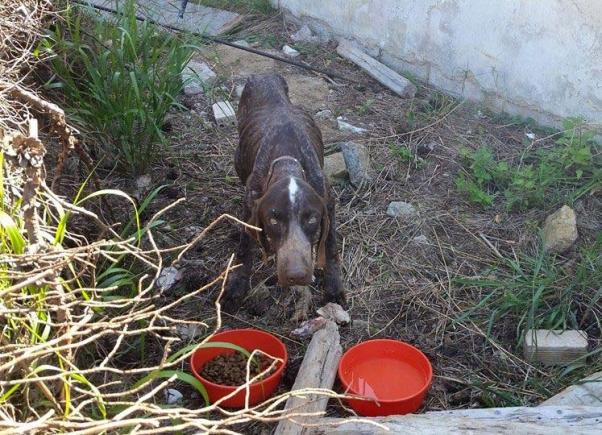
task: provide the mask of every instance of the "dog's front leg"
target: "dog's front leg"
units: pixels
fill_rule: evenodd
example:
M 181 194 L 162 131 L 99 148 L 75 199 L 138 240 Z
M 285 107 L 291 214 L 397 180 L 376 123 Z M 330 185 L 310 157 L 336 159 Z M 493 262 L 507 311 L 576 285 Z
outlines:
M 326 262 L 324 274 L 324 303 L 333 302 L 345 306 L 346 302 L 346 298 L 341 279 L 340 266 L 336 240 L 335 208 L 332 198 L 327 207 L 330 223 L 327 237 L 325 250 L 326 258 Z
M 237 250 L 235 264 L 240 265 L 230 273 L 228 277 L 228 281 L 225 290 L 222 301 L 222 305 L 225 311 L 231 313 L 235 311 L 240 307 L 250 288 L 250 277 L 252 269 L 253 251 L 254 242 L 249 234 L 244 227 L 241 230 L 239 244 Z M 243 219 L 248 222 L 250 211 L 245 207 Z

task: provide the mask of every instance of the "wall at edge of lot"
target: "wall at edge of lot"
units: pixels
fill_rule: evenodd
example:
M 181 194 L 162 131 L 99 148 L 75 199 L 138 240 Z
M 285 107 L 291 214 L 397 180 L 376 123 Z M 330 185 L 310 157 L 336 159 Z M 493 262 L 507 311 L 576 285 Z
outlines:
M 342 37 L 356 40 L 374 57 L 399 72 L 414 76 L 432 86 L 453 95 L 481 102 L 490 109 L 532 118 L 541 124 L 559 127 L 564 117 L 579 116 L 593 123 L 602 123 L 602 0 L 506 0 L 499 2 L 487 0 L 270 0 L 274 6 L 283 9 L 297 20 L 306 23 L 323 37 Z

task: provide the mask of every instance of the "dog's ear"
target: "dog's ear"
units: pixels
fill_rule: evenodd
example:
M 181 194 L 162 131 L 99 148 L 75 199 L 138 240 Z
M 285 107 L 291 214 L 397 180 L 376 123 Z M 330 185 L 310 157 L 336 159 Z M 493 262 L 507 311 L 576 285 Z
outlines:
M 330 229 L 330 221 L 329 216 L 328 209 L 326 205 L 324 205 L 323 214 L 321 224 L 321 233 L 320 238 L 318 243 L 317 256 L 317 262 L 316 267 L 319 269 L 324 269 L 326 265 L 326 242 Z

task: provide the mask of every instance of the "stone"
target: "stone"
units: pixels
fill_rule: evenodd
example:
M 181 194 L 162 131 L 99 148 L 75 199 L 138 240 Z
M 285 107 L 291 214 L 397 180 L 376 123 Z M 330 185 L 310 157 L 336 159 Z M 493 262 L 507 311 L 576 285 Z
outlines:
M 429 141 L 431 142 L 422 143 L 417 146 L 417 154 L 422 157 L 424 157 L 428 155 L 432 152 L 434 151 L 438 144 L 433 141 Z
M 183 397 L 182 393 L 175 389 L 170 388 L 165 390 L 165 393 L 166 403 L 171 405 L 172 404 L 176 404 L 177 402 L 181 401 Z
M 541 329 L 535 330 L 531 329 L 526 331 L 524 339 L 524 356 L 527 361 L 536 361 L 548 365 L 566 365 L 587 354 L 587 348 L 588 344 L 586 331 L 574 330 L 551 330 Z
M 243 20 L 243 16 L 237 13 L 220 9 L 204 6 L 190 1 L 187 5 L 183 19 L 179 17 L 180 2 L 174 2 L 171 0 L 147 0 L 143 1 L 134 2 L 137 15 L 148 19 L 160 25 L 174 26 L 185 31 L 194 32 L 201 32 L 205 35 L 214 36 L 228 32 L 240 24 Z M 91 0 L 87 3 L 111 8 L 115 8 L 115 0 Z
M 428 238 L 424 235 L 421 235 L 414 237 L 412 240 L 413 243 L 419 245 L 428 245 L 429 243 L 429 242 Z
M 189 62 L 182 72 L 182 80 L 184 87 L 184 93 L 188 96 L 192 96 L 200 94 L 204 92 L 205 87 L 213 85 L 217 78 L 216 74 L 205 62 L 198 60 L 190 60 Z
M 293 57 L 292 58 L 299 56 L 300 54 L 298 51 L 288 45 L 284 45 L 282 49 L 282 52 L 289 57 Z
M 342 179 L 346 177 L 348 173 L 344 157 L 342 151 L 334 154 L 324 157 L 324 173 L 330 182 L 333 182 Z
M 351 142 L 347 142 L 340 145 L 349 175 L 351 184 L 356 187 L 358 187 L 363 183 L 372 181 L 371 167 L 369 155 L 368 151 L 364 145 Z
M 305 24 L 296 32 L 291 35 L 291 39 L 296 42 L 318 43 L 320 38 L 316 35 L 314 35 L 310 28 Z
M 228 126 L 236 126 L 236 115 L 234 109 L 232 105 L 229 101 L 221 101 L 216 103 L 212 106 L 214 117 L 217 125 L 221 128 Z
M 327 109 L 325 109 L 317 112 L 314 117 L 318 120 L 325 120 L 331 118 L 332 118 L 333 114 L 331 110 Z
M 554 253 L 562 253 L 568 250 L 574 244 L 578 237 L 575 212 L 569 206 L 565 205 L 558 210 L 546 218 L 543 231 L 543 235 L 544 251 Z
M 174 267 L 170 266 L 162 269 L 156 281 L 157 287 L 162 291 L 169 290 L 183 277 L 180 271 Z
M 358 134 L 362 134 L 368 131 L 365 128 L 357 127 L 345 121 L 343 117 L 338 117 L 337 119 L 337 123 L 339 130 L 346 132 Z
M 177 333 L 184 341 L 193 341 L 202 336 L 207 332 L 207 327 L 199 324 L 189 323 L 191 324 L 185 323 L 177 323 L 176 328 Z
M 245 85 L 237 85 L 235 88 L 235 94 L 236 98 L 240 99 L 244 90 Z
M 251 46 L 246 40 L 242 39 L 243 40 L 238 40 L 233 42 L 233 44 L 235 44 L 239 46 L 247 48 Z
M 323 317 L 328 320 L 331 320 L 338 324 L 349 324 L 351 320 L 349 313 L 342 308 L 339 304 L 329 302 L 325 305 L 317 310 L 317 314 Z
M 415 208 L 412 204 L 406 202 L 400 201 L 394 201 L 389 204 L 386 212 L 388 216 L 396 218 L 401 218 L 408 219 L 415 218 L 418 214 Z
M 152 180 L 151 176 L 147 174 L 145 174 L 138 177 L 135 182 L 136 188 L 139 191 L 147 191 L 150 187 Z

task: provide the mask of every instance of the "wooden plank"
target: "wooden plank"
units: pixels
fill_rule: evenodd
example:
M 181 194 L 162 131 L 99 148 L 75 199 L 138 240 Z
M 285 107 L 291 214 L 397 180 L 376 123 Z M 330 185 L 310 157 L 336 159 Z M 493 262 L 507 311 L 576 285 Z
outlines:
M 590 376 L 567 388 L 561 392 L 540 404 L 539 406 L 593 406 L 602 407 L 602 370 Z
M 338 54 L 354 63 L 364 70 L 372 77 L 383 85 L 391 90 L 403 98 L 412 98 L 415 96 L 417 89 L 411 82 L 394 71 L 363 52 L 357 45 L 350 41 L 346 40 L 341 40 L 337 48 Z
M 137 10 L 137 14 L 141 16 L 155 21 L 160 24 L 174 26 L 184 30 L 202 33 L 212 36 L 227 32 L 242 22 L 242 16 L 236 13 L 204 6 L 189 2 L 182 20 L 178 16 L 180 4 L 180 0 L 136 0 Z M 116 5 L 116 0 L 85 0 L 94 5 L 106 7 L 115 9 Z M 124 4 L 123 0 L 117 2 L 120 7 Z
M 523 433 L 547 435 L 572 433 L 589 434 L 599 433 L 602 422 L 602 408 L 598 407 L 525 407 L 480 409 L 445 411 L 365 419 L 357 418 L 352 419 L 324 418 L 315 421 L 312 429 L 306 432 L 312 434 L 379 434 L 401 433 L 424 434 L 494 433 L 499 434 L 512 434 Z
M 339 360 L 342 354 L 342 349 L 337 325 L 333 321 L 328 321 L 325 327 L 314 334 L 306 352 L 294 385 L 291 391 L 295 391 L 307 388 L 318 388 L 331 389 L 335 379 Z M 285 409 L 292 413 L 311 413 L 324 412 L 328 401 L 327 397 L 314 394 L 305 394 L 291 397 L 286 402 Z M 291 419 L 283 420 L 279 423 L 274 434 L 279 435 L 297 435 L 304 432 L 303 423 L 309 423 L 317 417 L 292 417 Z

